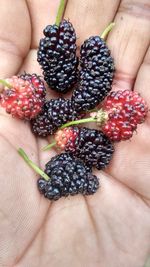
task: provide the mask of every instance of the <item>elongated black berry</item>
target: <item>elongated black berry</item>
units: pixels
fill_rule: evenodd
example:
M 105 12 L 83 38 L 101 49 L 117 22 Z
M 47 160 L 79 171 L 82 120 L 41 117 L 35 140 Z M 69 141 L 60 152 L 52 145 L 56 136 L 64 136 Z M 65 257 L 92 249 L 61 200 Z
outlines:
M 72 155 L 68 153 L 63 153 L 54 157 L 46 164 L 45 173 L 50 177 L 50 181 L 47 181 L 42 178 L 39 179 L 37 183 L 39 191 L 47 198 L 51 200 L 57 200 L 62 197 L 67 197 L 68 195 L 72 195 L 72 196 L 77 194 L 90 195 L 95 193 L 99 187 L 99 182 L 97 177 L 91 173 L 91 169 L 88 167 L 81 161 L 77 159 Z
M 80 72 L 79 83 L 73 93 L 72 100 L 74 103 L 75 108 L 78 112 L 82 111 L 86 111 L 95 108 L 107 95 L 111 89 L 115 67 L 114 69 L 114 63 L 113 59 L 110 54 L 110 51 L 107 46 L 104 40 L 98 36 L 88 38 L 81 47 L 80 55 L 81 53 L 80 62 L 81 69 Z
M 43 32 L 45 37 L 40 40 L 37 59 L 42 68 L 45 81 L 46 81 L 50 88 L 57 91 L 61 93 L 65 93 L 73 87 L 77 80 L 78 72 L 77 67 L 78 69 L 78 59 L 76 55 L 76 36 L 75 31 L 72 25 L 69 21 L 63 20 L 59 26 L 55 25 L 49 25 L 45 28 Z

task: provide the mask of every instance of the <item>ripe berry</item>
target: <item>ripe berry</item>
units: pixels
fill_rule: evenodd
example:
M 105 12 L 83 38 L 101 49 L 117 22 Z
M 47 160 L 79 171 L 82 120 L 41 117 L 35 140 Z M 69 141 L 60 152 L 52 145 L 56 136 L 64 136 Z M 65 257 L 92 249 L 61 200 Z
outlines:
M 40 136 L 44 136 L 51 135 L 62 125 L 68 121 L 71 121 L 77 119 L 77 114 L 72 105 L 72 103 L 70 100 L 61 98 L 57 98 L 59 99 L 52 99 L 46 102 L 45 103 L 43 107 L 42 111 L 36 118 L 31 121 L 32 132 Z
M 47 181 L 42 178 L 39 179 L 37 183 L 39 191 L 47 198 L 50 200 L 57 200 L 62 197 L 67 197 L 68 195 L 72 195 L 72 196 L 77 194 L 90 195 L 95 193 L 99 187 L 99 182 L 97 177 L 91 173 L 91 172 L 90 168 L 86 166 L 83 162 L 77 159 L 72 155 L 68 153 L 62 153 L 62 154 L 55 156 L 46 164 L 45 173 L 51 178 Z
M 93 167 L 95 166 L 97 169 L 101 169 L 106 167 L 109 163 L 112 157 L 114 150 L 113 144 L 110 141 L 103 133 L 97 130 L 93 129 L 83 128 L 73 127 L 69 127 L 58 131 L 55 136 L 56 144 L 67 152 L 73 153 L 74 155 L 84 161 L 88 166 Z
M 121 91 L 112 91 L 107 97 L 104 101 L 102 105 L 102 109 L 97 113 L 96 118 L 97 116 L 97 121 L 100 121 L 101 129 L 111 140 L 115 141 L 126 140 L 132 137 L 133 133 L 136 129 L 138 124 L 142 123 L 145 119 L 148 111 L 148 108 L 146 103 L 144 99 L 136 92 L 125 90 L 124 91 L 120 90 Z M 104 121 L 101 117 L 105 117 Z
M 104 40 L 98 36 L 88 38 L 81 47 L 80 55 L 81 53 L 80 64 L 81 68 L 80 72 L 79 83 L 77 87 L 73 93 L 72 100 L 74 103 L 75 108 L 78 112 L 82 111 L 86 111 L 95 108 L 106 96 L 111 89 L 115 67 L 114 69 L 114 63 L 113 59 L 110 54 L 110 51 L 107 46 Z
M 44 79 L 50 87 L 52 89 L 58 91 L 56 92 L 65 93 L 73 87 L 77 80 L 78 73 L 77 69 L 78 65 L 78 59 L 76 55 L 76 36 L 75 31 L 72 25 L 69 21 L 63 20 L 59 26 L 55 25 L 49 25 L 45 28 L 43 32 L 45 37 L 40 40 L 37 59 L 43 70 Z
M 25 77 L 19 78 L 21 77 L 14 76 L 11 78 L 5 80 L 1 80 L 1 83 L 5 84 L 6 82 L 6 85 L 0 95 L 0 105 L 7 110 L 6 111 L 6 112 L 17 118 L 30 120 L 30 119 L 34 118 L 41 112 L 43 104 L 44 104 L 46 91 L 44 85 L 43 81 L 39 78 L 41 77 L 36 76 L 36 80 L 39 82 L 35 84 L 33 81 L 35 80 L 35 75 L 33 75 L 33 79 L 32 80 L 32 75 L 28 74 L 28 76 L 31 76 L 31 79 L 26 79 Z

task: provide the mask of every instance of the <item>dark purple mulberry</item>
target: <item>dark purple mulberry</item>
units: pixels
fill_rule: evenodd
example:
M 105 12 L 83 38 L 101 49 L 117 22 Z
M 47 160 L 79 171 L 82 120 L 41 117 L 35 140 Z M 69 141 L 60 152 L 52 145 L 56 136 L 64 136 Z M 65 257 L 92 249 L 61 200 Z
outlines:
M 76 55 L 76 48 L 77 50 L 76 41 L 76 36 L 75 31 L 72 25 L 69 21 L 63 20 L 59 26 L 55 25 L 49 25 L 45 28 L 43 32 L 45 37 L 40 40 L 37 59 L 43 70 L 44 79 L 50 87 L 52 89 L 56 91 L 61 93 L 65 93 L 69 91 L 75 84 L 77 80 L 78 72 L 78 59 Z
M 110 54 L 110 51 L 107 46 L 104 40 L 98 36 L 94 36 L 96 37 L 91 37 L 85 41 L 81 48 L 80 54 L 81 54 L 80 62 L 81 68 L 80 72 L 79 83 L 75 89 L 73 93 L 72 100 L 74 103 L 75 108 L 78 112 L 82 111 L 86 111 L 95 108 L 107 95 L 111 89 L 115 69 L 114 67 L 114 63 L 113 59 Z
M 46 102 L 45 103 L 43 107 L 42 111 L 35 119 L 31 120 L 31 127 L 34 134 L 45 137 L 45 136 L 52 135 L 60 126 L 64 124 L 68 121 L 71 121 L 77 119 L 78 115 L 74 108 L 73 108 L 71 100 L 67 99 L 59 98 L 57 99 L 52 99 Z
M 62 197 L 67 197 L 68 195 L 72 195 L 72 196 L 77 194 L 90 195 L 95 193 L 99 187 L 99 182 L 97 177 L 91 173 L 91 169 L 88 167 L 81 161 L 77 159 L 72 155 L 68 153 L 63 153 L 54 157 L 46 164 L 45 172 L 50 178 L 49 182 L 43 179 L 44 178 L 39 178 L 38 182 L 37 183 L 39 191 L 47 198 L 51 200 L 57 200 Z

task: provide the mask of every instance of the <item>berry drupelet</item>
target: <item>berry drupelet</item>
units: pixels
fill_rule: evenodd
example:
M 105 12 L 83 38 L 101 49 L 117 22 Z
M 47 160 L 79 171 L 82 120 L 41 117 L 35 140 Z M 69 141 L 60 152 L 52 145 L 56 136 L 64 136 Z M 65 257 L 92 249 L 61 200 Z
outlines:
M 44 79 L 50 87 L 52 89 L 56 91 L 61 93 L 65 93 L 69 91 L 75 84 L 77 80 L 78 72 L 78 59 L 76 55 L 76 48 L 77 50 L 76 41 L 76 36 L 75 31 L 72 25 L 69 21 L 63 20 L 59 26 L 55 25 L 49 25 L 45 28 L 43 32 L 45 37 L 40 40 L 37 59 L 43 70 Z
M 87 165 L 91 167 L 95 167 L 100 170 L 101 169 L 106 167 L 109 163 L 112 157 L 112 155 L 114 151 L 114 146 L 104 133 L 97 130 L 84 127 L 84 128 L 73 127 L 69 127 L 58 131 L 55 136 L 56 143 L 60 148 L 65 150 L 67 152 L 72 153 L 77 157 L 84 161 Z
M 93 36 L 86 40 L 81 47 L 80 56 L 81 54 L 80 61 L 80 65 L 81 67 L 79 79 L 79 83 L 75 89 L 73 93 L 72 100 L 74 104 L 75 108 L 78 112 L 82 111 L 86 111 L 95 108 L 107 95 L 111 89 L 115 69 L 114 66 L 114 61 L 110 54 L 110 51 L 107 46 L 105 42 L 101 37 L 97 36 Z
M 56 132 L 59 127 L 68 121 L 71 121 L 77 119 L 78 115 L 74 108 L 73 108 L 71 100 L 67 99 L 60 98 L 56 99 L 52 99 L 48 101 L 46 101 L 43 107 L 42 111 L 35 119 L 31 121 L 31 127 L 34 134 L 45 137 L 46 136 L 51 135 L 55 132 Z
M 50 178 L 47 182 L 44 178 L 40 177 L 37 183 L 39 191 L 47 198 L 50 200 L 57 200 L 62 197 L 66 197 L 70 195 L 72 196 L 78 194 L 89 195 L 93 194 L 98 190 L 99 186 L 99 182 L 97 177 L 91 173 L 91 172 L 90 168 L 86 166 L 83 162 L 77 159 L 72 155 L 68 153 L 63 153 L 61 154 L 56 156 L 51 159 L 46 165 L 45 172 Z

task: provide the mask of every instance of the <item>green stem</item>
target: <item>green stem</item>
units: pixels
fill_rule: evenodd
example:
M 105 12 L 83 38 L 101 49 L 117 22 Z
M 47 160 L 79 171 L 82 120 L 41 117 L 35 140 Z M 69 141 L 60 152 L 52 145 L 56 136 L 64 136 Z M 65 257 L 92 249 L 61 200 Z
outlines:
M 12 87 L 9 83 L 2 79 L 0 79 L 0 83 L 4 86 L 9 87 L 7 88 L 12 88 Z
M 64 129 L 65 128 L 73 125 L 77 125 L 82 123 L 91 122 L 95 122 L 97 121 L 96 118 L 90 117 L 91 118 L 87 118 L 79 120 L 69 122 L 61 126 L 60 129 Z M 44 149 L 41 150 L 45 151 L 53 147 L 57 144 L 55 140 L 54 142 L 53 142 L 50 144 L 42 148 Z
M 45 151 L 51 148 L 56 145 L 56 141 L 54 141 L 54 142 L 49 144 L 41 149 L 43 150 L 44 151 Z
M 93 115 L 91 112 L 91 117 L 87 118 L 74 121 L 71 121 L 61 126 L 60 129 L 63 129 L 70 126 L 75 125 L 91 122 L 97 122 L 99 125 L 100 127 L 106 120 L 107 122 L 108 117 L 108 113 L 101 109 L 99 110 L 96 111 L 98 112 L 93 112 Z M 50 144 L 44 147 L 42 150 L 44 150 L 44 151 L 51 148 L 57 144 L 57 142 L 55 141 Z
M 76 125 L 89 122 L 96 122 L 97 121 L 96 118 L 88 117 L 90 118 L 87 118 L 79 120 L 69 122 L 61 126 L 60 129 L 63 129 L 70 126 L 75 125 Z
M 45 173 L 34 163 L 30 160 L 25 152 L 21 147 L 20 149 L 19 147 L 18 152 L 20 155 L 31 168 L 35 170 L 35 172 L 39 174 L 41 176 L 46 180 L 48 180 L 46 181 L 50 180 L 50 177 Z
M 86 111 L 86 114 L 94 112 L 97 112 L 99 110 L 96 108 L 89 110 Z
M 108 34 L 112 29 L 114 27 L 115 23 L 110 23 L 103 32 L 100 37 L 103 39 L 107 39 L 106 38 Z
M 66 3 L 66 0 L 60 0 L 60 2 L 57 14 L 55 23 L 58 27 L 60 23 L 61 22 L 65 7 Z

